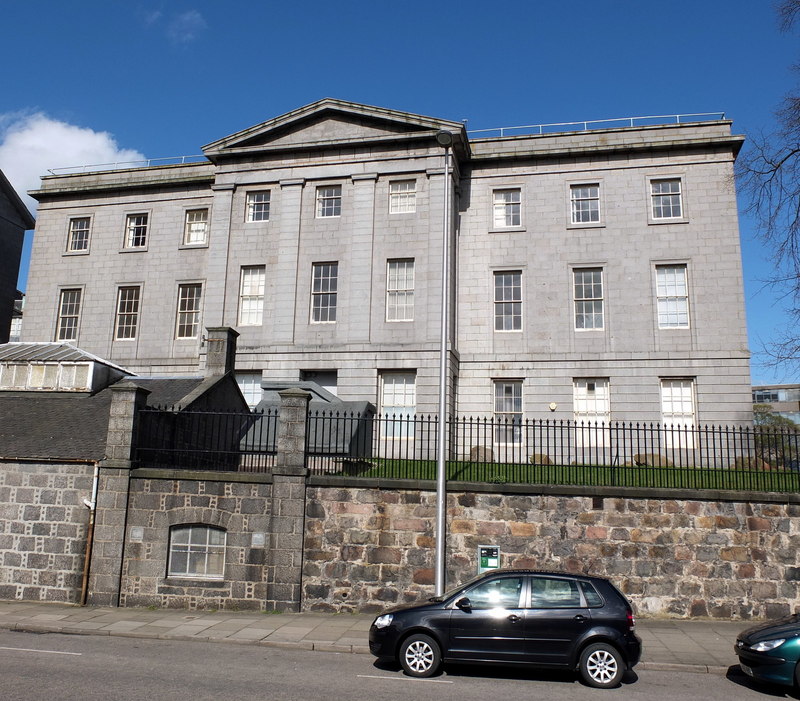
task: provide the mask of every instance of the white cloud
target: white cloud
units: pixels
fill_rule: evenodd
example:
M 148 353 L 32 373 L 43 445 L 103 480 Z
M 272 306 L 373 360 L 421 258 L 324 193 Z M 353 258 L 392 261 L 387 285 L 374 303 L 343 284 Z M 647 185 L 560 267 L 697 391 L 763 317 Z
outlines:
M 167 33 L 168 37 L 175 43 L 188 43 L 198 38 L 202 31 L 206 29 L 207 23 L 201 14 L 195 10 L 190 10 L 173 17 L 169 22 Z
M 47 174 L 49 169 L 88 165 L 107 164 L 109 168 L 118 163 L 144 160 L 144 156 L 136 150 L 120 148 L 111 134 L 77 126 L 53 119 L 41 113 L 23 115 L 16 114 L 0 114 L 0 168 L 30 209 L 34 213 L 38 203 L 24 193 L 31 189 L 39 189 L 40 177 Z

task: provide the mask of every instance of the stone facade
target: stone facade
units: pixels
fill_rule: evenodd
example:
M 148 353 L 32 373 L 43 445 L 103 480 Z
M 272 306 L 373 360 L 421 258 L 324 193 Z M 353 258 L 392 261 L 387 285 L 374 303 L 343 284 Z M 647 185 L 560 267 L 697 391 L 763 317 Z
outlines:
M 772 618 L 793 612 L 800 603 L 800 499 L 792 497 L 784 501 L 731 500 L 692 498 L 688 494 L 669 496 L 590 496 L 588 491 L 560 495 L 556 487 L 550 494 L 455 491 L 448 495 L 447 585 L 452 586 L 476 574 L 478 545 L 499 545 L 502 566 L 571 571 L 608 577 L 630 598 L 638 615 L 684 618 L 707 617 L 730 619 Z M 433 533 L 435 517 L 435 493 L 427 490 L 329 487 L 312 487 L 308 495 L 306 553 L 303 581 L 303 607 L 307 610 L 344 611 L 379 611 L 393 604 L 410 602 L 433 595 Z
M 180 284 L 201 285 L 203 326 L 232 326 L 240 333 L 235 369 L 270 382 L 297 382 L 316 372 L 326 375 L 341 399 L 390 405 L 397 394 L 382 389 L 402 375 L 406 406 L 423 415 L 437 410 L 444 191 L 443 151 L 435 139 L 440 128 L 452 131 L 450 266 L 452 291 L 449 369 L 451 409 L 459 414 L 488 416 L 497 411 L 496 382 L 515 382 L 515 410 L 530 418 L 573 419 L 578 404 L 576 384 L 588 380 L 607 388 L 611 421 L 662 421 L 662 381 L 689 382 L 684 401 L 697 424 L 749 422 L 752 413 L 737 214 L 731 169 L 742 140 L 725 120 L 493 138 L 472 138 L 462 124 L 328 98 L 205 146 L 208 162 L 44 177 L 36 196 L 40 202 L 28 290 L 24 341 L 54 338 L 61 290 L 79 290 L 82 298 L 76 342 L 84 348 L 140 373 L 190 372 L 204 365 L 207 351 L 201 337 L 176 338 L 176 311 Z M 687 318 L 675 325 L 659 323 L 658 267 L 677 266 L 685 270 Z M 337 262 L 335 322 L 313 320 L 313 265 Z M 599 276 L 593 300 L 604 308 L 600 328 L 583 328 L 576 320 L 574 272 L 590 270 Z M 413 265 L 414 275 L 401 283 L 414 308 L 393 321 L 387 312 L 390 261 Z M 113 339 L 118 290 L 139 288 L 137 338 Z M 517 283 L 507 290 L 519 318 L 509 330 L 497 330 L 495 275 L 513 272 Z M 263 293 L 259 318 L 241 318 L 243 274 L 263 266 Z M 652 183 L 668 180 L 680 189 L 680 216 L 653 218 Z M 572 221 L 572 187 L 594 187 L 597 216 L 579 224 Z M 127 216 L 147 215 L 146 245 L 125 246 Z M 90 221 L 90 242 L 80 251 L 67 250 L 70 220 Z M 206 239 L 185 243 L 187 212 L 207 211 Z M 318 215 L 319 188 L 340 187 L 340 212 L 335 216 Z M 497 224 L 497 195 L 516 194 L 520 221 Z M 413 207 L 392 209 L 392 188 L 400 183 L 413 189 Z M 254 193 L 269 197 L 269 214 L 252 222 L 247 201 Z
M 0 469 L 0 599 L 78 603 L 80 599 L 89 514 L 83 500 L 91 497 L 93 467 L 87 463 L 55 464 L 28 462 L 3 462 Z

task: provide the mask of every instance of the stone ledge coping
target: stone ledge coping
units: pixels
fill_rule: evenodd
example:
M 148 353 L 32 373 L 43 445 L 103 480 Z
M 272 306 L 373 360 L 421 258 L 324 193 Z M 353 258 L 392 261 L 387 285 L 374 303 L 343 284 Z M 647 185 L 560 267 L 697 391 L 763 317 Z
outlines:
M 130 478 L 152 479 L 194 480 L 203 481 L 254 483 L 269 484 L 273 482 L 273 473 L 267 473 L 222 471 L 183 470 L 156 468 L 132 468 L 130 472 Z
M 558 485 L 534 484 L 490 483 L 447 481 L 447 491 L 556 496 L 575 496 L 619 498 L 641 498 L 683 500 L 800 504 L 800 495 L 791 493 L 763 492 L 724 490 L 706 490 L 624 487 Z M 417 489 L 427 491 L 436 491 L 436 481 L 429 480 L 346 477 L 319 475 L 309 475 L 307 482 L 309 486 L 375 488 L 386 489 Z

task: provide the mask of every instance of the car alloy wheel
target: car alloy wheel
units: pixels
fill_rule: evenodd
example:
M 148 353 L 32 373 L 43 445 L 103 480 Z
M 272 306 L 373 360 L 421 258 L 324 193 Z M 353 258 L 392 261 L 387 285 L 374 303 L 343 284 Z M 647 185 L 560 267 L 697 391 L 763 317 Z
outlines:
M 403 642 L 400 651 L 400 664 L 408 675 L 416 677 L 426 677 L 431 676 L 437 672 L 441 663 L 441 655 L 439 646 L 430 636 L 419 634 L 411 636 Z
M 585 683 L 596 688 L 609 688 L 616 687 L 620 682 L 625 670 L 623 660 L 619 652 L 613 646 L 603 643 L 599 643 L 588 646 L 582 653 L 579 667 L 581 676 Z

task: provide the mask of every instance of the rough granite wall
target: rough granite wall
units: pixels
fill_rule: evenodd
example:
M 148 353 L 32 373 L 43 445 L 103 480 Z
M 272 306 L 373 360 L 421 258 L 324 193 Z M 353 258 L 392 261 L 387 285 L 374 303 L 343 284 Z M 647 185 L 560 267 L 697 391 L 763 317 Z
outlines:
M 91 498 L 92 466 L 84 464 L 63 465 L 35 463 L 3 462 L 0 471 L 0 599 L 75 603 L 79 602 L 89 512 L 82 500 Z
M 271 561 L 265 545 L 269 543 L 270 521 L 271 483 L 226 480 L 223 472 L 218 479 L 132 479 L 126 530 L 123 572 L 120 595 L 120 606 L 156 606 L 165 608 L 262 610 L 268 597 L 267 586 Z M 204 524 L 226 529 L 225 575 L 223 580 L 203 580 L 167 576 L 167 570 L 170 526 Z M 253 533 L 265 535 L 262 546 L 254 544 Z
M 477 545 L 500 545 L 502 566 L 575 571 L 609 577 L 628 595 L 639 615 L 744 619 L 781 616 L 800 606 L 800 504 L 577 496 L 511 495 L 461 492 L 448 494 L 447 586 L 452 586 L 477 573 Z M 303 593 L 304 610 L 374 611 L 433 595 L 433 541 L 435 493 L 407 490 L 311 487 L 308 495 Z

